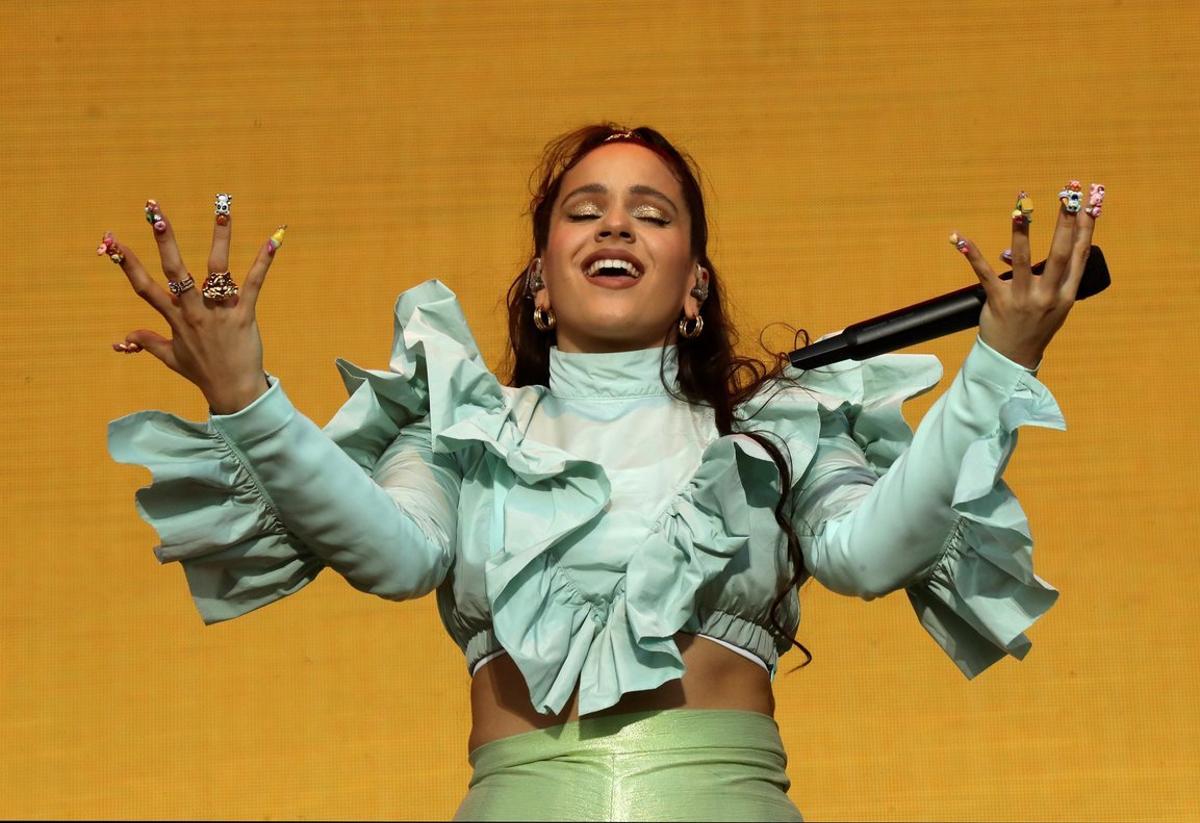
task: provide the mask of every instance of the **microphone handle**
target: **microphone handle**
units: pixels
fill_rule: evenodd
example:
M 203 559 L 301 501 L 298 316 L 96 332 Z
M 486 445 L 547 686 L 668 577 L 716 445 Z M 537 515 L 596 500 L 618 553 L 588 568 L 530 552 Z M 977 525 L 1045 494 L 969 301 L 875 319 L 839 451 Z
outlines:
M 848 327 L 843 332 L 851 344 L 854 358 L 860 360 L 964 330 L 978 325 L 983 306 L 986 301 L 986 293 L 982 285 L 978 283 Z
M 847 327 L 838 334 L 815 342 L 790 354 L 790 361 L 794 367 L 802 369 L 817 368 L 847 359 L 861 360 L 978 325 L 986 293 L 980 283 Z M 924 314 L 914 310 L 926 306 L 933 307 Z

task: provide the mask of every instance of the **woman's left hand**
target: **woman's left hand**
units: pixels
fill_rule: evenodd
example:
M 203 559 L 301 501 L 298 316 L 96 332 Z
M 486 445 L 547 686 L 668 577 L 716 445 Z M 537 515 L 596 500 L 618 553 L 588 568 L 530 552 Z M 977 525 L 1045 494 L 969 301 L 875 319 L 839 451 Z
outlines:
M 1058 212 L 1049 254 L 1041 275 L 1032 274 L 1029 229 L 1032 205 L 1022 191 L 1012 212 L 1011 280 L 1001 280 L 973 242 L 956 234 L 950 240 L 964 254 L 982 283 L 987 297 L 980 318 L 980 336 L 986 344 L 1010 359 L 1031 369 L 1038 365 L 1049 342 L 1063 324 L 1075 301 L 1084 267 L 1089 254 L 1095 224 L 1104 196 L 1104 187 L 1094 183 L 1089 194 L 1081 193 L 1078 181 L 1071 181 L 1060 194 Z M 1071 203 L 1078 206 L 1077 213 L 1068 209 Z

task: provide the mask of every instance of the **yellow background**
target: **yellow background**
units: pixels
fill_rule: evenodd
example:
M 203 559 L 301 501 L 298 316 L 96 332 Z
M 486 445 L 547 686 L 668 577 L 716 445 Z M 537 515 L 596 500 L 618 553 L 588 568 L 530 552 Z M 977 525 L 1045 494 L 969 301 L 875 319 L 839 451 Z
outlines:
M 817 655 L 811 667 L 775 681 L 794 799 L 810 819 L 1188 819 L 1196 817 L 1197 710 L 1196 316 L 1200 5 L 1193 3 L 511 3 L 5 3 L 0 10 L 0 183 L 3 187 L 6 284 L 0 304 L 3 529 L 0 814 L 6 817 L 448 818 L 465 792 L 469 680 L 460 654 L 440 628 L 432 598 L 396 605 L 356 593 L 330 572 L 298 596 L 227 624 L 203 628 L 178 567 L 156 564 L 153 531 L 136 516 L 132 493 L 149 475 L 107 457 L 106 422 L 147 407 L 204 419 L 203 396 L 148 355 L 117 356 L 108 346 L 134 328 L 168 329 L 94 246 L 107 228 L 151 259 L 156 256 L 141 205 L 154 196 L 173 219 L 192 270 L 205 265 L 214 192 L 235 194 L 234 274 L 278 222 L 291 226 L 259 303 L 268 364 L 307 415 L 322 424 L 345 399 L 333 358 L 385 368 L 395 294 L 434 275 L 458 291 L 489 362 L 498 363 L 506 340 L 497 301 L 526 254 L 527 177 L 545 140 L 598 118 L 655 126 L 696 156 L 708 179 L 714 248 L 749 351 L 765 323 L 786 320 L 818 334 L 976 281 L 945 238 L 955 228 L 974 237 L 992 260 L 1007 243 L 1013 195 L 1025 187 L 1035 199 L 1034 254 L 1044 257 L 1056 192 L 1068 177 L 1105 182 L 1110 195 L 1096 235 L 1115 277 L 1109 292 L 1076 306 L 1040 373 L 1065 410 L 1069 432 L 1027 429 L 1006 475 L 1033 522 L 1038 572 L 1063 591 L 1059 604 L 1032 631 L 1034 651 L 968 683 L 916 623 L 902 594 L 867 604 L 806 586 L 801 640 Z M 955 373 L 973 338 L 966 332 L 925 345 Z M 941 389 L 909 406 L 917 422 Z

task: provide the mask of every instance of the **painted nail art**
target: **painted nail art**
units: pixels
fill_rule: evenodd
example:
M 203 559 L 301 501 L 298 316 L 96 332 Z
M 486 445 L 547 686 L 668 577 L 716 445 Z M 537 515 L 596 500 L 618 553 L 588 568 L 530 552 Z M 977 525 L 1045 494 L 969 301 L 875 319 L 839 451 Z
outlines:
M 959 251 L 965 254 L 969 251 L 969 246 L 966 240 L 958 235 L 958 233 L 952 233 L 949 237 L 949 242 L 955 246 Z
M 1007 264 L 1012 265 L 1013 260 L 1013 256 L 1011 248 L 1007 248 L 1000 253 L 1000 259 Z
M 286 223 L 277 229 L 268 240 L 268 253 L 273 255 L 278 248 L 282 245 L 284 238 L 286 227 Z
M 1032 221 L 1033 206 L 1032 201 L 1025 191 L 1020 191 L 1017 196 L 1016 203 L 1011 214 L 1013 224 L 1018 226 L 1025 225 L 1029 225 Z
M 226 225 L 229 221 L 230 211 L 232 199 L 232 195 L 225 193 L 218 193 L 215 198 L 214 206 L 215 220 L 220 225 Z
M 1078 212 L 1081 207 L 1081 183 L 1077 180 L 1070 180 L 1063 189 L 1059 192 L 1058 196 L 1065 211 L 1073 214 Z
M 1101 212 L 1103 202 L 1105 195 L 1105 185 L 1092 183 L 1090 186 L 1088 205 L 1085 212 L 1095 219 L 1099 217 Z
M 156 201 L 152 199 L 147 199 L 145 207 L 145 214 L 147 222 L 152 225 L 153 229 L 159 233 L 163 232 L 166 228 L 166 224 L 162 216 L 161 211 Z
M 116 264 L 121 264 L 124 260 L 124 255 L 120 252 L 115 239 L 111 231 L 107 231 L 104 235 L 100 245 L 97 249 L 97 255 L 107 255 Z

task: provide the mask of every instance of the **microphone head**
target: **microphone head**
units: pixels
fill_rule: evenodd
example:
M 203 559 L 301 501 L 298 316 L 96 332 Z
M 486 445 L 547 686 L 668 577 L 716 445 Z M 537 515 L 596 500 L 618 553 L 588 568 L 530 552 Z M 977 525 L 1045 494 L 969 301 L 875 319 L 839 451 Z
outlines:
M 1089 254 L 1076 294 L 1076 300 L 1081 300 L 1094 295 L 1106 289 L 1111 283 L 1110 273 L 1103 252 L 1099 246 L 1093 245 L 1089 249 Z M 1043 260 L 1033 265 L 1030 270 L 1037 275 L 1041 275 L 1047 262 Z M 1000 275 L 1001 279 L 1008 279 L 1012 278 L 1012 272 L 1008 271 Z
M 1111 279 L 1104 255 L 1099 246 L 1091 245 L 1077 294 L 1076 299 L 1084 299 L 1102 291 L 1111 285 Z

